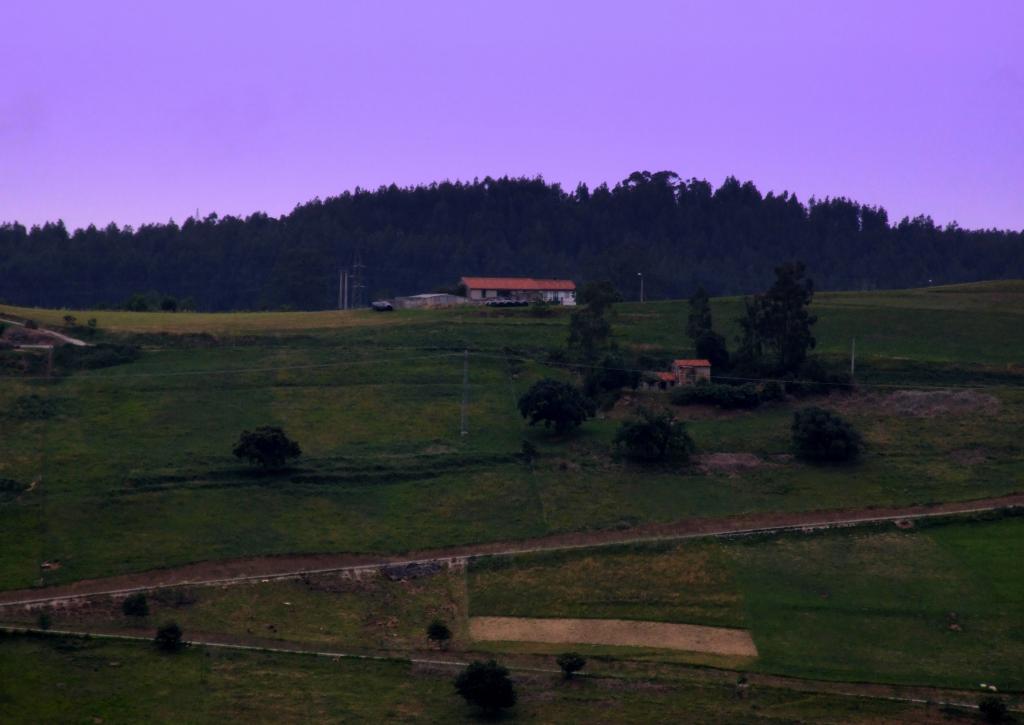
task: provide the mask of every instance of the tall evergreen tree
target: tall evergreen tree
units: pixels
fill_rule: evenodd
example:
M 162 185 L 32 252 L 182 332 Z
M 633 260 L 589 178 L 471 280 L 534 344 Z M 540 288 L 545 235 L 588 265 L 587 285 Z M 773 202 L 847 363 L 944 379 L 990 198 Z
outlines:
M 318 309 L 336 305 L 339 267 L 351 267 L 357 248 L 366 266 L 367 295 L 416 293 L 455 283 L 462 275 L 569 277 L 581 282 L 606 279 L 618 289 L 633 290 L 642 271 L 647 298 L 680 298 L 703 282 L 710 294 L 744 294 L 771 284 L 770 265 L 781 259 L 803 259 L 822 289 L 893 288 L 976 280 L 1024 277 L 1024 232 L 940 227 L 925 215 L 891 222 L 883 209 L 840 198 L 802 202 L 789 193 L 762 195 L 754 185 L 731 177 L 716 189 L 705 180 L 683 179 L 670 171 L 637 171 L 618 184 L 566 191 L 539 178 L 488 178 L 470 183 L 447 182 L 407 188 L 388 186 L 309 201 L 280 218 L 257 212 L 245 218 L 212 215 L 138 227 L 92 226 L 70 232 L 60 221 L 28 228 L 18 223 L 0 223 L 0 297 L 12 304 L 75 308 L 122 305 L 133 293 L 191 298 L 200 310 L 277 308 Z
M 805 277 L 806 267 L 800 262 L 791 262 L 776 268 L 776 281 L 766 293 L 745 301 L 745 316 L 739 320 L 742 331 L 740 355 L 743 360 L 757 366 L 761 371 L 781 374 L 796 373 L 816 342 L 811 330 L 817 318 L 808 311 L 814 292 L 813 281 Z

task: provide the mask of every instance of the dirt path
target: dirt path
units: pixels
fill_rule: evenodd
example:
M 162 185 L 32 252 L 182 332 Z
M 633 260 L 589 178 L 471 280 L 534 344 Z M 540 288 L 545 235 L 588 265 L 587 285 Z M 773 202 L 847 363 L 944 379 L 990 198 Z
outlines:
M 469 630 L 471 638 L 478 641 L 509 641 L 563 644 L 598 644 L 618 646 L 659 648 L 733 656 L 757 657 L 758 652 L 747 630 L 652 621 L 601 619 L 500 617 L 482 616 L 469 618 Z
M 64 334 L 53 330 L 42 328 L 36 328 L 31 331 L 37 336 L 54 338 L 64 343 L 80 347 L 91 346 L 87 342 Z M 0 317 L 0 323 L 11 324 L 25 328 L 26 326 L 24 322 L 6 318 Z M 53 345 L 33 344 L 16 344 L 16 347 L 37 348 L 49 347 Z
M 508 556 L 527 553 L 591 548 L 621 544 L 682 540 L 713 537 L 728 537 L 845 527 L 948 515 L 981 513 L 1024 507 L 1024 492 L 1006 496 L 951 503 L 902 507 L 749 514 L 722 518 L 696 518 L 663 524 L 651 524 L 630 529 L 571 533 L 515 542 L 497 542 L 410 553 L 406 555 L 330 554 L 267 556 L 204 562 L 49 587 L 0 592 L 0 606 L 44 604 L 81 596 L 112 595 L 183 585 L 216 585 L 255 580 L 296 578 L 304 574 L 334 572 L 435 562 L 461 562 L 479 556 Z

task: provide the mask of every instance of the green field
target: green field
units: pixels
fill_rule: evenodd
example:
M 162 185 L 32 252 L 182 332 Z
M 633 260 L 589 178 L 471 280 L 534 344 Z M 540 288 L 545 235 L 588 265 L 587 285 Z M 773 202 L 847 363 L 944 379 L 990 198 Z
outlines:
M 208 587 L 191 587 L 150 592 L 148 617 L 127 617 L 120 612 L 120 599 L 100 599 L 91 604 L 50 610 L 54 628 L 133 632 L 147 636 L 163 621 L 176 620 L 189 636 L 228 635 L 256 645 L 272 639 L 367 653 L 420 652 L 429 657 L 436 647 L 425 639 L 425 625 L 438 618 L 453 630 L 452 652 L 556 653 L 566 646 L 471 642 L 466 630 L 468 616 L 566 617 L 661 621 L 750 629 L 760 655 L 754 660 L 705 654 L 595 646 L 577 648 L 592 655 L 612 658 L 591 668 L 609 674 L 623 673 L 620 661 L 691 663 L 804 678 L 974 689 L 981 682 L 996 684 L 1002 692 L 1024 692 L 1024 619 L 1024 566 L 1018 554 L 1024 549 L 1024 518 L 946 521 L 903 532 L 894 526 L 745 540 L 636 545 L 476 560 L 467 573 L 457 569 L 407 581 L 393 581 L 373 572 L 354 579 L 325 574 L 301 580 Z M 8 619 L 34 625 L 38 612 L 9 612 Z
M 759 651 L 754 670 L 800 677 L 910 684 L 930 684 L 969 689 L 984 681 L 1011 691 L 1024 691 L 1024 561 L 1024 517 L 996 521 L 952 523 L 903 532 L 891 527 L 805 536 L 791 535 L 748 541 L 625 547 L 612 550 L 543 554 L 478 562 L 469 575 L 469 614 L 473 615 L 649 619 L 750 629 Z
M 228 651 L 201 647 L 173 655 L 161 655 L 149 645 L 53 637 L 35 638 L 4 636 L 0 643 L 0 720 L 7 722 L 216 723 L 228 720 L 246 722 L 480 722 L 479 716 L 453 694 L 451 669 L 417 669 L 404 662 L 340 660 L 299 655 Z M 514 716 L 515 722 L 553 722 L 648 723 L 656 721 L 775 723 L 822 721 L 853 723 L 900 723 L 943 722 L 944 716 L 936 709 L 918 705 L 756 687 L 746 699 L 736 699 L 732 685 L 679 681 L 591 679 L 565 683 L 554 675 L 516 674 L 519 697 Z
M 834 370 L 847 365 L 851 337 L 857 340 L 859 390 L 765 405 L 751 412 L 677 407 L 703 457 L 691 464 L 643 467 L 614 458 L 611 444 L 619 423 L 639 405 L 669 405 L 659 394 L 630 392 L 572 435 L 561 437 L 524 425 L 514 403 L 532 382 L 546 376 L 573 379 L 559 357 L 567 337 L 568 311 L 454 309 L 432 311 L 202 314 L 74 312 L 79 320 L 98 319 L 95 341 L 139 345 L 136 361 L 98 369 L 59 368 L 48 379 L 38 357 L 29 375 L 19 371 L 27 353 L 0 350 L 0 589 L 31 587 L 228 557 L 311 552 L 402 552 L 707 517 L 971 500 L 1023 490 L 1024 470 L 1020 432 L 1024 425 L 1024 282 L 1005 282 L 896 292 L 818 294 L 817 354 Z M 369 653 L 433 653 L 422 629 L 434 617 L 452 624 L 452 653 L 547 662 L 559 645 L 471 642 L 466 631 L 469 615 L 638 619 L 750 629 L 760 654 L 756 659 L 588 645 L 591 673 L 612 677 L 570 689 L 543 675 L 517 709 L 519 719 L 646 722 L 667 717 L 692 721 L 920 721 L 940 714 L 879 702 L 764 690 L 755 704 L 735 700 L 730 686 L 653 681 L 650 668 L 712 667 L 815 679 L 974 688 L 983 681 L 1021 692 L 1024 518 L 937 524 L 907 531 L 877 528 L 751 540 L 623 547 L 477 561 L 471 568 L 396 583 L 379 576 L 191 588 L 150 593 L 151 615 L 140 621 L 119 614 L 117 600 L 52 613 L 56 626 L 149 633 L 158 622 L 173 617 L 191 634 L 213 633 L 254 642 L 274 640 Z M 178 658 L 161 658 L 143 645 L 8 637 L 0 643 L 0 721 L 62 721 L 87 711 L 106 721 L 173 721 L 180 698 L 190 698 L 197 723 L 232 716 L 258 720 L 365 719 L 457 721 L 468 713 L 450 692 L 449 674 L 425 673 L 400 662 L 369 663 L 195 649 Z M 864 434 L 868 450 L 855 466 L 821 467 L 798 463 L 788 453 L 792 411 L 808 403 L 837 410 Z M 616 343 L 629 354 L 661 359 L 693 355 L 684 336 L 686 302 L 620 304 L 614 324 Z M 293 468 L 269 475 L 240 464 L 229 452 L 241 429 L 281 424 L 304 448 Z M 731 340 L 742 301 L 715 299 L 716 322 Z M 57 326 L 67 311 L 0 308 L 4 312 Z M 534 466 L 525 466 L 517 454 L 527 439 L 541 451 Z M 463 394 L 468 395 L 468 435 L 459 435 Z M 716 463 L 736 455 L 754 463 L 738 469 Z M 6 618 L 34 622 L 35 612 Z
M 534 379 L 567 372 L 544 361 L 565 343 L 567 316 L 533 317 L 530 310 L 277 313 L 231 314 L 75 312 L 79 319 L 98 318 L 101 339 L 142 344 L 142 358 L 131 364 L 58 376 L 54 381 L 8 375 L 0 389 L 0 476 L 32 489 L 0 500 L 0 588 L 14 588 L 242 555 L 326 551 L 394 552 L 705 516 L 969 499 L 1019 490 L 1024 472 L 1018 433 L 1024 421 L 1024 391 L 1020 386 L 1024 341 L 1017 324 L 1024 319 L 1024 283 L 1003 283 L 902 292 L 821 294 L 816 303 L 820 352 L 840 356 L 854 334 L 868 380 L 982 381 L 981 404 L 967 412 L 912 417 L 885 407 L 890 388 L 865 388 L 860 394 L 813 401 L 842 410 L 867 436 L 869 452 L 855 471 L 805 466 L 785 459 L 792 402 L 741 413 L 709 413 L 679 408 L 702 452 L 751 452 L 766 464 L 738 475 L 687 468 L 642 469 L 613 460 L 609 446 L 623 411 L 604 413 L 566 441 L 524 426 L 513 403 Z M 690 354 L 682 331 L 687 305 L 676 302 L 621 305 L 615 328 L 620 346 L 669 357 Z M 301 443 L 305 455 L 294 470 L 272 477 L 251 472 L 229 455 L 240 430 L 266 424 L 280 424 Z M 469 348 L 469 436 L 459 436 L 464 348 Z M 525 469 L 515 457 L 524 438 L 536 442 L 543 454 L 534 470 Z M 738 299 L 715 300 L 716 317 L 726 331 L 739 308 Z M 30 395 L 49 401 L 49 417 L 16 416 Z M 0 309 L 52 323 L 65 312 Z M 59 561 L 61 568 L 39 571 L 43 561 Z

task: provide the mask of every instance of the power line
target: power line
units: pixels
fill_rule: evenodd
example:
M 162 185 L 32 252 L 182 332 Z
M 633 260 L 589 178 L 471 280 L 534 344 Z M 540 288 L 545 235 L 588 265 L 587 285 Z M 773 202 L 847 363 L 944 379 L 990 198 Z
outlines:
M 360 252 L 357 246 L 354 253 L 354 258 L 352 267 L 351 286 L 351 307 L 358 309 L 366 306 L 367 302 L 366 299 L 365 266 L 362 261 Z
M 1001 385 L 941 385 L 910 382 L 904 383 L 857 383 L 827 382 L 797 379 L 745 377 L 715 375 L 715 379 L 736 382 L 757 382 L 787 384 L 797 384 L 856 388 L 865 387 L 888 388 L 906 388 L 965 389 L 994 389 L 1017 386 L 1012 383 Z M 607 370 L 619 372 L 644 373 L 653 372 L 648 369 L 621 367 L 612 367 L 582 363 L 563 363 L 520 354 L 515 354 L 511 356 L 544 366 L 567 369 L 576 369 L 581 368 L 597 370 Z M 504 359 L 506 355 L 475 351 L 474 355 L 496 359 Z
M 324 363 L 202 370 L 148 372 L 129 372 L 113 374 L 93 374 L 64 379 L 76 382 L 99 380 L 109 381 L 125 379 L 238 374 L 320 369 L 353 365 L 395 362 L 395 353 L 400 351 L 411 352 L 425 352 L 433 348 L 433 353 L 401 358 L 405 360 L 436 359 L 467 354 L 509 363 L 513 358 L 525 360 L 547 367 L 575 370 L 581 369 L 604 370 L 634 373 L 647 373 L 652 371 L 646 368 L 614 367 L 584 363 L 563 363 L 503 349 L 487 348 L 439 351 L 435 348 L 401 347 L 383 349 L 392 351 L 388 356 Z M 1015 383 L 997 384 L 932 384 L 909 381 L 905 383 L 828 382 L 800 379 L 715 375 L 716 380 L 738 382 L 795 384 L 850 388 L 908 388 L 947 389 L 996 389 L 1019 386 Z M 38 377 L 14 375 L 5 375 L 0 378 L 29 381 L 42 379 Z M 323 350 L 323 347 L 303 348 L 290 348 L 283 348 L 291 351 L 306 350 Z
M 279 366 L 204 370 L 171 371 L 146 373 L 97 374 L 77 377 L 70 379 L 76 382 L 82 382 L 100 379 L 105 380 L 115 380 L 137 378 L 170 377 L 235 374 L 265 372 L 274 372 L 296 370 L 317 369 L 376 363 L 395 362 L 395 356 L 371 358 L 359 360 L 348 360 L 329 363 Z M 453 351 L 401 358 L 402 360 L 437 359 L 453 356 L 459 354 Z M 29 381 L 42 379 L 37 377 L 17 376 L 0 376 L 1 378 Z

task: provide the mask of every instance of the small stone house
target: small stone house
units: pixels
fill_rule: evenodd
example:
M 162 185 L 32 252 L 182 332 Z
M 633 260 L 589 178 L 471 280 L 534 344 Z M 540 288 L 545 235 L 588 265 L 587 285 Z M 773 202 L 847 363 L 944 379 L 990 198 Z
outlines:
M 668 372 L 662 371 L 645 374 L 641 381 L 641 388 L 649 390 L 668 390 L 680 386 L 694 385 L 703 382 L 711 382 L 711 366 L 710 361 L 703 359 L 678 359 L 673 361 Z
M 676 378 L 678 385 L 690 385 L 702 382 L 710 382 L 711 378 L 711 364 L 709 360 L 705 359 L 677 359 L 672 362 L 671 367 L 671 372 Z

